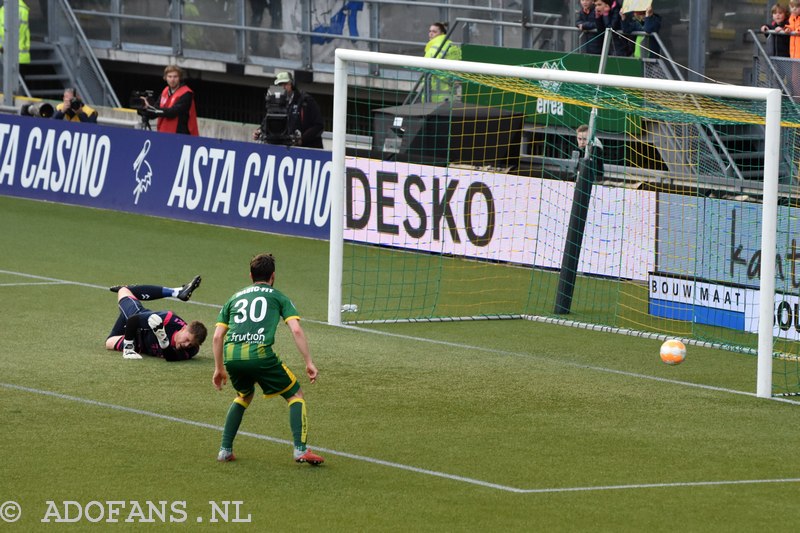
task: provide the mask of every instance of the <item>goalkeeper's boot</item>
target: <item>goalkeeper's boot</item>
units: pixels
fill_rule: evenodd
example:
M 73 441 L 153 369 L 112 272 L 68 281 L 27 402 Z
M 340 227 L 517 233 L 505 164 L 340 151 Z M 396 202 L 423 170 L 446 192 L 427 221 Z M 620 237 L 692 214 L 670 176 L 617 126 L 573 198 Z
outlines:
M 155 335 L 162 350 L 169 347 L 170 341 L 165 330 L 162 318 L 153 312 L 148 318 L 148 324 Z
M 136 352 L 135 350 L 133 341 L 123 341 L 123 359 L 142 359 L 141 355 Z
M 302 451 L 295 449 L 294 454 L 294 460 L 298 463 L 307 463 L 314 466 L 322 464 L 325 460 L 320 456 L 315 454 L 309 449 Z
M 236 458 L 232 451 L 232 450 L 221 449 L 218 453 L 217 460 L 219 462 L 230 462 L 235 460 Z
M 183 301 L 188 301 L 190 298 L 194 290 L 200 286 L 201 282 L 201 276 L 197 275 L 188 283 L 184 285 L 178 293 L 177 298 Z
M 118 293 L 121 288 L 127 287 L 127 285 L 117 285 L 109 287 L 109 289 L 111 292 Z

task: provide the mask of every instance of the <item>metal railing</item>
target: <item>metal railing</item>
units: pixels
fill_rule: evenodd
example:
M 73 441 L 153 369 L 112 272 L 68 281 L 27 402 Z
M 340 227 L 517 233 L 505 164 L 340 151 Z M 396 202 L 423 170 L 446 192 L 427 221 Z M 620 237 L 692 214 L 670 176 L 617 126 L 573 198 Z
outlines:
M 786 105 L 792 108 L 797 108 L 797 103 L 794 97 L 794 79 L 800 79 L 800 60 L 786 57 L 776 57 L 770 55 L 760 41 L 758 35 L 764 33 L 748 30 L 748 34 L 753 43 L 754 48 L 753 59 L 753 67 L 751 75 L 751 82 L 754 86 L 776 88 L 781 89 Z M 782 142 L 791 144 L 794 148 L 793 150 L 781 150 L 781 177 L 787 176 L 789 178 L 782 181 L 794 182 L 799 171 L 796 164 L 792 159 L 793 154 L 800 150 L 800 139 L 791 131 L 783 130 L 782 135 Z M 777 35 L 776 32 L 766 32 L 772 35 Z M 795 89 L 800 91 L 800 86 Z
M 521 20 L 520 9 L 493 8 L 487 0 L 483 6 L 464 3 L 413 2 L 413 11 L 406 0 L 366 0 L 362 2 L 346 2 L 337 13 L 324 12 L 320 6 L 326 3 L 307 0 L 283 3 L 284 15 L 280 25 L 254 26 L 248 0 L 231 0 L 224 2 L 197 0 L 189 7 L 176 0 L 167 5 L 163 0 L 113 0 L 103 3 L 86 0 L 70 0 L 71 4 L 94 48 L 136 53 L 152 52 L 170 56 L 240 64 L 250 64 L 298 70 L 333 71 L 333 50 L 337 47 L 347 47 L 392 53 L 419 53 L 427 41 L 427 26 L 435 20 L 454 20 L 453 15 L 470 18 L 486 14 L 485 21 L 497 23 L 495 29 L 512 19 L 517 21 L 507 25 L 518 28 L 512 35 L 501 31 L 481 36 L 474 32 L 463 36 L 465 41 L 500 46 L 518 46 L 526 29 Z M 409 36 L 407 29 L 415 24 L 404 24 L 402 28 L 390 21 L 400 19 L 407 21 L 417 22 L 418 33 Z M 560 14 L 536 13 L 537 20 L 552 22 Z M 286 16 L 289 4 L 295 10 L 291 16 Z M 544 24 L 541 31 L 551 31 L 552 27 Z M 363 10 L 368 16 L 358 16 Z
M 754 44 L 754 63 L 752 81 L 756 86 L 780 88 L 783 94 L 788 97 L 792 97 L 792 93 L 787 87 L 783 79 L 791 75 L 791 68 L 795 60 L 788 58 L 777 58 L 777 60 L 786 64 L 789 72 L 781 73 L 773 61 L 773 57 L 769 55 L 753 30 L 748 30 L 748 33 Z
M 79 93 L 91 104 L 120 107 L 120 103 L 112 88 L 67 0 L 48 0 L 48 40 L 54 47 L 55 52 L 62 66 L 55 67 L 59 74 L 69 77 Z

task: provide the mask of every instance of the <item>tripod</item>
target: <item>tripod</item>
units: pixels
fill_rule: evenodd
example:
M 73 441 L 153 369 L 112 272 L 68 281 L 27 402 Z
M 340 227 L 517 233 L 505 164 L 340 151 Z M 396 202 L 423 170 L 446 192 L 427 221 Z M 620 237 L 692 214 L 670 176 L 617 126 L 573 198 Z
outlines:
M 149 118 L 144 110 L 137 110 L 137 113 L 140 117 L 140 129 L 145 130 L 151 131 L 151 127 L 150 125 Z

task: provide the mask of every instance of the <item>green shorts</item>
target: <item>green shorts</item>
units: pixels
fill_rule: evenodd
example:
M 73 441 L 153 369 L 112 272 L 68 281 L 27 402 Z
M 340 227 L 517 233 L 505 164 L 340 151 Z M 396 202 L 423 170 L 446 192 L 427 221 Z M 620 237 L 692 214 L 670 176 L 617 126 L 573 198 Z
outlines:
M 289 398 L 295 394 L 301 388 L 295 376 L 287 366 L 274 359 L 262 358 L 264 359 L 236 360 L 226 362 L 225 367 L 234 388 L 241 397 L 249 396 L 255 392 L 255 384 L 258 383 L 262 390 L 265 397 L 272 397 L 278 395 Z

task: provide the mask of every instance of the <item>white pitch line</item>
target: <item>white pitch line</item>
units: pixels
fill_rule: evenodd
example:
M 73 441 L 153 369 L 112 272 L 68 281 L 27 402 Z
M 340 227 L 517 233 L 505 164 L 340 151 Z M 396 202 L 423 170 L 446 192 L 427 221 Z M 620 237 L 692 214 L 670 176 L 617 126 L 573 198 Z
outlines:
M 521 494 L 531 494 L 620 490 L 635 490 L 657 488 L 760 484 L 771 483 L 800 483 L 800 478 L 733 480 L 682 482 L 575 487 L 561 487 L 526 489 L 509 486 L 407 465 L 316 446 L 314 449 L 327 454 L 373 464 L 492 489 Z M 223 431 L 223 427 L 215 425 L 148 411 L 55 392 L 36 389 L 8 383 L 0 383 L 0 387 L 8 389 L 36 394 L 149 417 L 211 430 L 218 432 Z M 275 443 L 291 445 L 290 441 L 256 433 L 241 431 L 237 434 Z
M 796 483 L 800 482 L 800 478 L 778 478 L 776 479 L 725 480 L 715 481 L 679 482 L 667 483 L 639 484 L 617 485 L 585 487 L 552 488 L 532 489 L 522 489 L 517 492 L 529 494 L 534 493 L 553 493 L 576 492 L 618 490 L 635 489 L 666 488 L 687 487 L 715 486 L 732 485 L 766 484 L 773 483 Z
M 41 282 L 17 283 L 0 283 L 0 287 L 9 287 L 26 286 L 49 285 L 62 285 L 66 283 L 59 281 L 43 281 Z
M 67 284 L 91 288 L 108 289 L 108 287 L 98 285 L 59 279 L 57 278 L 48 277 L 36 275 L 13 271 L 1 270 L 0 268 L 0 274 L 5 274 L 47 281 L 62 284 Z
M 40 283 L 43 284 L 65 284 L 97 289 L 108 290 L 110 286 L 99 285 L 60 279 L 24 273 L 13 271 L 9 271 L 0 269 L 0 274 L 5 274 L 42 280 L 50 283 Z M 219 309 L 222 305 L 204 303 L 195 301 L 187 301 L 188 304 L 210 307 Z M 5 286 L 11 284 L 0 284 L 0 286 Z

